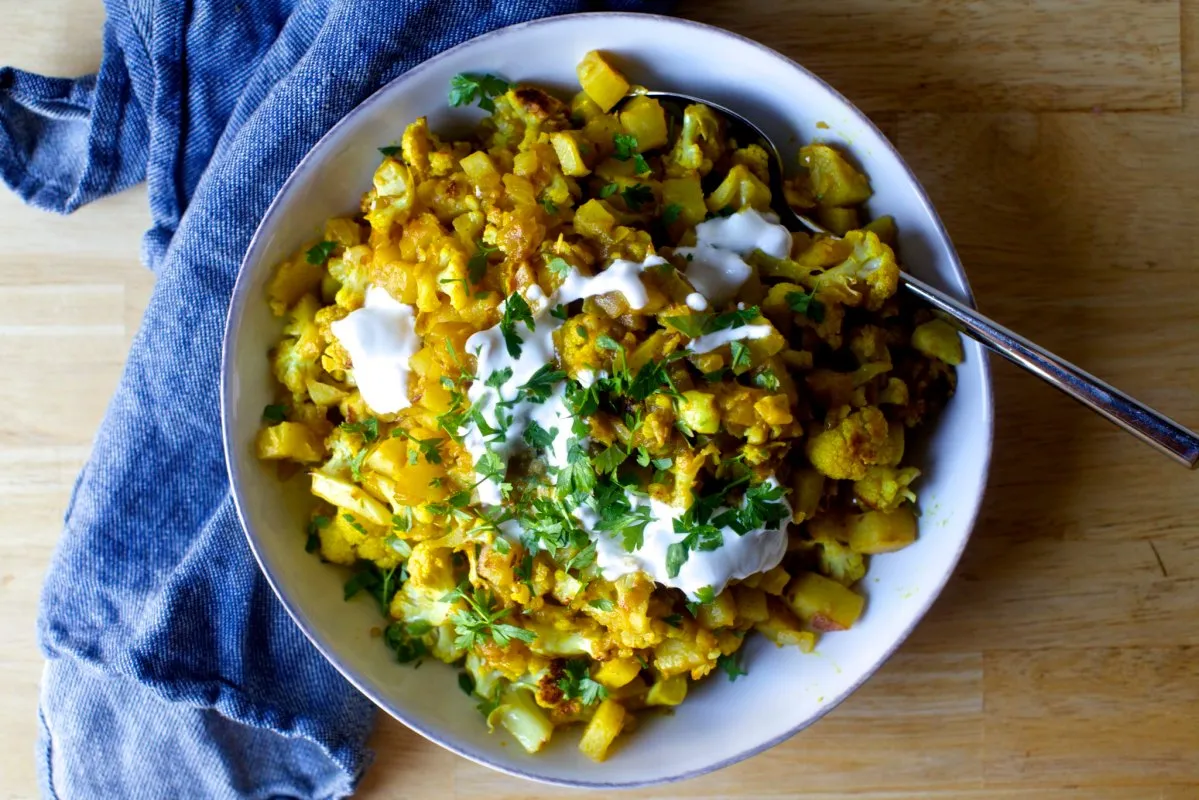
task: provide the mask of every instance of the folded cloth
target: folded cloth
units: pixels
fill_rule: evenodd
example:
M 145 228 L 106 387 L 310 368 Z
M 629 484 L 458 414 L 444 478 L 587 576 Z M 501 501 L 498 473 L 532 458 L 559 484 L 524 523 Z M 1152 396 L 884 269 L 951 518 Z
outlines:
M 352 791 L 371 756 L 365 746 L 373 707 L 335 672 L 294 626 L 256 569 L 233 509 L 219 440 L 218 371 L 222 327 L 238 266 L 259 219 L 288 174 L 324 132 L 375 89 L 432 55 L 484 31 L 541 16 L 603 7 L 662 11 L 663 2 L 627 0 L 600 5 L 582 0 L 376 0 L 367 4 L 350 0 L 108 0 L 103 59 L 98 74 L 76 80 L 42 78 L 13 69 L 0 70 L 0 178 L 32 205 L 62 213 L 146 179 L 153 223 L 144 240 L 143 258 L 158 280 L 117 391 L 68 505 L 63 536 L 46 578 L 39 622 L 40 641 L 48 660 L 41 688 L 39 766 L 45 795 L 64 798 L 343 797 Z

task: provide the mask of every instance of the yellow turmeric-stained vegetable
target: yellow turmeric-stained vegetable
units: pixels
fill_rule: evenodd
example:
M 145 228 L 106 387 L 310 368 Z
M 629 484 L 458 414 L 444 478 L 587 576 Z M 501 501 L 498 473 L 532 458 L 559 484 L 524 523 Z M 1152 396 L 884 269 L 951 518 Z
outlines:
M 626 712 L 624 707 L 616 700 L 608 699 L 601 702 L 597 708 L 594 715 L 586 727 L 579 744 L 579 750 L 596 762 L 605 760 L 613 742 L 619 734 L 624 723 Z
M 867 178 L 850 165 L 840 153 L 828 145 L 812 144 L 800 149 L 800 162 L 808 171 L 810 183 L 816 202 L 822 206 L 851 206 L 864 202 L 870 198 L 872 193 Z
M 802 573 L 794 578 L 786 589 L 786 601 L 795 614 L 806 624 L 817 632 L 847 630 L 857 621 L 863 610 L 865 602 L 864 598 L 836 581 L 815 573 Z
M 662 678 L 651 685 L 646 701 L 649 706 L 676 706 L 682 703 L 687 694 L 688 686 L 688 680 L 685 674 L 679 674 L 668 678 Z
M 738 664 L 756 681 L 748 635 L 811 653 L 820 633 L 852 627 L 865 603 L 850 587 L 869 580 L 870 559 L 916 541 L 917 469 L 904 459 L 908 431 L 931 418 L 953 391 L 962 342 L 898 290 L 895 220 L 868 215 L 869 181 L 840 150 L 820 143 L 803 148 L 800 171 L 783 179 L 785 197 L 839 235 L 793 234 L 770 222 L 772 157 L 759 145 L 735 140 L 720 114 L 695 103 L 674 120 L 658 100 L 637 93 L 604 54 L 591 51 L 577 67 L 582 89 L 572 97 L 478 72 L 454 76 L 451 105 L 478 105 L 487 115 L 475 131 L 455 140 L 440 138 L 423 117 L 406 125 L 398 147 L 386 147 L 357 212 L 331 219 L 269 276 L 264 295 L 283 328 L 268 357 L 276 385 L 254 445 L 282 479 L 304 471 L 312 482 L 306 546 L 329 562 L 351 568 L 364 605 L 383 609 L 378 640 L 404 664 L 431 658 L 457 665 L 489 728 L 504 728 L 530 754 L 542 750 L 558 727 L 581 726 L 583 753 L 602 760 L 643 709 L 683 704 L 691 683 Z
M 599 51 L 589 51 L 577 67 L 578 76 L 582 89 L 587 95 L 605 114 L 629 91 L 630 85 L 627 79 L 607 61 Z
M 665 112 L 658 100 L 644 95 L 632 98 L 620 110 L 620 122 L 625 131 L 636 138 L 639 151 L 643 152 L 665 146 L 668 141 L 668 132 Z
M 955 366 L 961 363 L 964 357 L 963 349 L 959 335 L 956 330 L 943 320 L 935 319 L 915 327 L 911 336 L 912 347 L 924 354 Z
M 325 455 L 322 443 L 315 433 L 307 426 L 297 423 L 286 421 L 261 430 L 257 438 L 256 453 L 259 458 L 270 460 L 288 459 L 302 463 L 315 463 L 323 460 Z
M 909 506 L 901 506 L 892 511 L 870 511 L 852 518 L 849 528 L 849 547 L 856 552 L 870 555 L 891 552 L 904 548 L 916 540 L 917 532 L 917 525 L 915 517 Z

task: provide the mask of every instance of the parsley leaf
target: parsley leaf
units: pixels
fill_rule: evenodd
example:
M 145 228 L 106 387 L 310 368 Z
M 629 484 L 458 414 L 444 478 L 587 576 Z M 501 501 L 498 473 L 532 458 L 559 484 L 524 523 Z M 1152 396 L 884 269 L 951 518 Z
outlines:
M 802 314 L 818 324 L 824 321 L 825 314 L 825 307 L 823 303 L 815 298 L 815 292 L 810 293 L 800 292 L 787 293 L 784 298 L 790 308 L 797 313 Z
M 447 603 L 462 598 L 469 608 L 455 611 L 451 616 L 456 632 L 454 647 L 467 650 L 488 637 L 499 647 L 507 647 L 514 638 L 529 644 L 537 638 L 535 632 L 515 625 L 498 622 L 511 612 L 511 608 L 494 609 L 494 600 L 490 593 L 477 589 L 468 593 L 467 587 L 465 582 L 442 599 Z
M 276 423 L 281 423 L 285 421 L 288 406 L 284 404 L 266 405 L 262 413 L 262 419 L 269 422 Z
M 621 195 L 629 209 L 635 212 L 640 210 L 643 205 L 654 202 L 654 197 L 653 192 L 650 186 L 642 184 L 635 184 L 625 188 L 621 191 Z
M 683 209 L 681 205 L 672 202 L 665 207 L 661 215 L 662 222 L 667 225 L 672 224 L 677 221 Z
M 749 348 L 744 342 L 734 340 L 730 344 L 732 359 L 731 368 L 736 372 L 748 368 L 751 364 L 751 356 Z
M 657 361 L 649 361 L 643 365 L 629 385 L 627 391 L 628 396 L 635 400 L 644 400 L 654 393 L 661 392 L 673 396 L 678 396 L 678 392 L 664 365 Z
M 438 438 L 421 439 L 398 427 L 391 431 L 391 437 L 405 437 L 411 442 L 417 444 L 420 453 L 429 464 L 440 464 L 442 460 L 438 447 L 446 439 Z M 409 447 L 409 463 L 414 465 L 418 454 Z
M 609 198 L 618 191 L 619 187 L 617 183 L 613 182 L 605 185 L 599 190 L 599 197 L 603 199 Z
M 458 675 L 458 683 L 459 687 L 465 694 L 469 696 L 473 695 L 476 683 L 473 677 L 466 671 L 461 671 Z
M 626 552 L 633 552 L 641 548 L 644 538 L 644 529 L 651 520 L 653 510 L 647 505 L 634 506 L 630 501 L 628 494 L 622 487 L 611 481 L 606 480 L 596 486 L 596 507 L 600 516 L 595 525 L 596 531 L 619 534 L 622 545 Z
M 597 598 L 589 601 L 588 605 L 603 612 L 612 612 L 615 608 L 614 602 L 607 598 Z
M 681 628 L 682 624 L 682 616 L 676 613 L 667 616 L 662 619 L 668 625 L 675 628 Z
M 347 422 L 340 425 L 341 429 L 349 433 L 361 435 L 365 442 L 371 443 L 377 440 L 379 432 L 378 425 L 378 418 L 370 417 L 365 420 L 358 422 Z
M 505 302 L 505 308 L 500 323 L 500 328 L 509 356 L 515 359 L 520 357 L 522 349 L 522 341 L 516 331 L 517 325 L 522 322 L 526 325 L 529 331 L 534 331 L 535 325 L 531 310 L 524 298 L 518 293 L 512 293 Z
M 629 453 L 618 445 L 614 444 L 609 446 L 598 454 L 593 460 L 595 467 L 597 473 L 602 474 L 614 473 L 619 466 L 628 458 Z
M 632 157 L 636 154 L 638 146 L 638 141 L 635 135 L 623 133 L 615 133 L 613 137 L 615 148 L 614 157 L 619 160 L 625 161 Z
M 428 649 L 421 637 L 431 631 L 431 626 L 424 622 L 415 622 L 407 624 L 400 622 L 393 622 L 385 628 L 383 636 L 384 642 L 389 648 L 393 650 L 399 663 L 408 663 L 416 661 L 419 667 L 419 660 L 428 654 Z
M 552 317 L 564 321 L 567 319 L 568 315 L 566 304 L 558 304 L 549 312 Z
M 619 351 L 622 349 L 621 345 L 609 336 L 605 334 L 596 338 L 596 346 L 602 349 L 612 351 Z
M 467 267 L 468 271 L 468 276 L 471 284 L 478 284 L 482 279 L 486 273 L 488 265 L 488 256 L 499 251 L 498 247 L 489 245 L 481 240 L 476 241 L 477 248 L 475 253 L 469 258 Z
M 637 153 L 633 155 L 634 165 L 634 170 L 636 175 L 641 175 L 650 172 L 650 168 L 647 161 L 642 154 Z
M 492 98 L 504 94 L 509 88 L 508 82 L 491 74 L 460 73 L 451 79 L 450 90 L 448 99 L 451 106 L 456 107 L 469 105 L 477 99 L 480 108 L 488 112 L 495 112 L 495 106 Z
M 328 517 L 321 515 L 316 515 L 311 518 L 307 526 L 307 538 L 305 548 L 306 552 L 315 552 L 320 546 L 319 531 L 327 526 L 331 521 Z
M 307 263 L 314 265 L 319 265 L 325 263 L 332 254 L 333 250 L 338 246 L 338 243 L 333 241 L 322 241 L 308 250 L 306 254 Z
M 777 392 L 781 386 L 778 378 L 773 371 L 769 369 L 765 369 L 754 376 L 753 383 L 760 388 L 773 392 Z
M 558 431 L 554 428 L 548 431 L 534 420 L 531 420 L 525 430 L 523 436 L 525 442 L 532 448 L 536 450 L 542 450 L 551 447 Z
M 344 599 L 348 601 L 363 590 L 369 591 L 379 606 L 381 613 L 387 616 L 392 599 L 400 587 L 401 582 L 396 574 L 396 567 L 384 571 L 374 563 L 369 561 L 360 561 L 354 566 L 355 572 L 344 585 Z
M 558 210 L 557 204 L 554 201 L 547 197 L 543 197 L 539 201 L 546 213 L 550 215 L 555 215 Z
M 703 333 L 704 315 L 694 314 L 671 316 L 662 317 L 662 322 L 669 326 L 674 328 L 690 338 L 699 338 Z
M 523 399 L 536 403 L 543 403 L 548 399 L 555 385 L 566 377 L 566 373 L 555 369 L 547 363 L 541 367 L 530 377 L 528 381 L 519 388 L 519 394 Z
M 568 659 L 563 665 L 563 674 L 558 681 L 558 685 L 566 699 L 580 698 L 584 705 L 592 705 L 607 698 L 608 693 L 605 687 L 591 678 L 589 658 Z
M 378 150 L 382 155 L 389 157 L 394 157 L 398 155 L 402 152 L 402 147 L 393 145 L 391 146 L 379 147 Z
M 367 533 L 365 527 L 361 525 L 351 513 L 344 513 L 341 518 L 348 523 L 352 527 L 360 533 L 366 535 Z
M 719 656 L 716 663 L 717 667 L 725 672 L 730 682 L 735 681 L 739 676 L 748 675 L 747 671 L 740 665 L 740 651 L 732 654 Z

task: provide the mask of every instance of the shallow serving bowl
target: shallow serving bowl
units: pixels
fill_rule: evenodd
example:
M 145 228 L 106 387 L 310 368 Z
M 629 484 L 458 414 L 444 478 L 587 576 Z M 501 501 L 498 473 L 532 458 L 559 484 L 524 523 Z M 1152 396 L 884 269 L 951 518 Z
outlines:
M 468 758 L 514 775 L 573 786 L 626 787 L 691 777 L 736 762 L 777 744 L 819 719 L 868 678 L 910 633 L 945 584 L 966 544 L 983 494 L 992 441 L 992 400 L 987 363 L 979 346 L 968 341 L 956 395 L 919 448 L 921 515 L 919 541 L 897 553 L 874 558 L 864 583 L 868 609 L 855 629 L 823 636 L 815 656 L 777 647 L 756 635 L 745 646 L 748 675 L 732 684 L 719 675 L 698 685 L 673 715 L 646 717 L 636 733 L 619 743 L 607 762 L 594 764 L 576 750 L 577 734 L 559 733 L 542 753 L 530 757 L 501 729 L 490 735 L 481 717 L 458 687 L 455 669 L 431 662 L 418 671 L 396 663 L 390 651 L 369 631 L 382 623 L 371 601 L 341 602 L 343 574 L 304 551 L 302 531 L 311 502 L 302 478 L 283 484 L 252 453 L 262 408 L 273 399 L 267 351 L 278 338 L 281 324 L 270 315 L 263 290 L 276 262 L 317 236 L 325 218 L 354 211 L 379 161 L 377 147 L 395 141 L 408 121 L 426 114 L 433 129 L 460 128 L 477 120 L 480 111 L 446 107 L 450 78 L 458 72 L 488 72 L 573 93 L 577 85 L 574 66 L 589 49 L 605 49 L 637 84 L 709 98 L 753 118 L 793 159 L 800 143 L 814 139 L 842 142 L 863 166 L 875 189 L 871 212 L 892 214 L 899 224 L 899 255 L 909 271 L 962 298 L 971 296 L 964 272 L 929 200 L 896 151 L 863 115 L 820 79 L 769 48 L 722 30 L 672 18 L 627 14 L 584 14 L 547 19 L 499 30 L 442 53 L 384 87 L 334 127 L 297 167 L 266 214 L 247 253 L 233 295 L 224 342 L 222 400 L 225 446 L 234 495 L 253 551 L 284 606 L 324 656 L 380 707 L 426 737 Z

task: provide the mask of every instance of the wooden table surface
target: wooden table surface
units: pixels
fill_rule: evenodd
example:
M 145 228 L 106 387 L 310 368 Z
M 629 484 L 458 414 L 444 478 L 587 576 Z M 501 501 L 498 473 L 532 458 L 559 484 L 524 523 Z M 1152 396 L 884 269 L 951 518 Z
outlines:
M 997 442 L 987 502 L 965 559 L 942 598 L 904 647 L 864 688 L 817 726 L 761 756 L 707 777 L 629 796 L 948 798 L 1197 798 L 1199 786 L 1199 475 L 1188 473 L 1013 368 L 996 363 Z M 923 180 L 953 236 L 984 311 L 1195 428 L 1199 419 L 1199 0 L 721 0 L 680 4 L 684 15 L 730 28 L 773 46 L 812 68 L 873 115 Z M 139 239 L 148 222 L 144 190 L 138 187 L 63 219 L 34 211 L 0 193 L 0 481 L 0 797 L 34 797 L 35 708 L 41 663 L 33 629 L 40 581 L 59 533 L 61 513 L 118 375 L 153 281 L 138 262 Z M 446 753 L 387 718 L 372 738 L 378 761 L 363 783 L 360 797 L 549 798 L 563 793 L 502 776 Z M 0 0 L 0 61 L 61 76 L 93 71 L 99 62 L 102 13 L 98 0 Z

